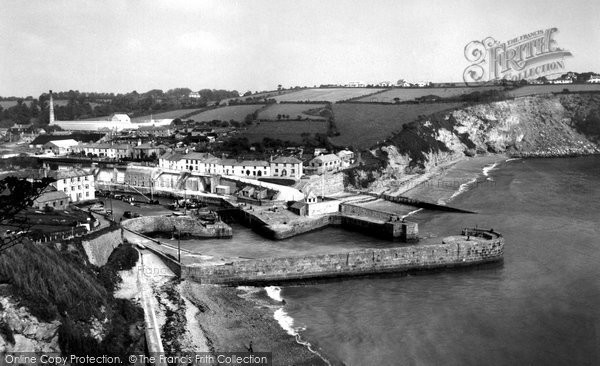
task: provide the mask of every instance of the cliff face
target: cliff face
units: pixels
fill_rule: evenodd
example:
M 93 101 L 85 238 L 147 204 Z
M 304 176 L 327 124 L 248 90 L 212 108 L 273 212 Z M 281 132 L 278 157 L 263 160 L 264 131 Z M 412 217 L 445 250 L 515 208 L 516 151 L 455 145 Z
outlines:
M 416 173 L 426 171 L 442 163 L 454 160 L 465 155 L 471 156 L 484 153 L 506 153 L 518 156 L 563 156 L 575 154 L 600 153 L 598 144 L 600 135 L 600 95 L 593 95 L 571 94 L 572 95 L 527 97 L 511 100 L 477 105 L 441 114 L 432 115 L 406 125 L 401 132 L 393 136 L 373 152 L 386 158 L 388 163 L 384 175 L 398 173 Z

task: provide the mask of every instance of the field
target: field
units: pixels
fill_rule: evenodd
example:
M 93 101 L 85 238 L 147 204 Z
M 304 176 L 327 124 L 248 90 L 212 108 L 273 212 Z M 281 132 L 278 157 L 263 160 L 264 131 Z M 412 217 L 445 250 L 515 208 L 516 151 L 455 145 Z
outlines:
M 357 100 L 359 101 L 366 102 L 371 102 L 394 103 L 394 98 L 399 98 L 400 101 L 404 101 L 413 100 L 420 97 L 428 95 L 435 95 L 444 98 L 452 97 L 471 93 L 477 91 L 483 91 L 493 89 L 502 89 L 502 87 L 494 86 L 484 87 L 462 87 L 440 88 L 395 88 L 372 96 L 368 96 Z
M 276 91 L 269 91 L 252 94 L 248 96 L 243 96 L 235 98 L 230 98 L 224 99 L 220 101 L 220 105 L 226 105 L 232 100 L 240 100 L 244 101 L 248 98 L 268 98 L 266 99 L 272 98 L 278 95 L 281 95 L 292 92 L 294 91 L 287 90 L 283 90 L 279 91 L 275 90 Z
M 320 88 L 316 89 L 304 89 L 297 91 L 273 97 L 279 102 L 282 101 L 322 101 L 335 102 L 370 94 L 383 90 L 384 89 L 370 88 Z
M 593 91 L 600 92 L 600 84 L 554 84 L 552 85 L 530 85 L 519 88 L 514 90 L 510 92 L 510 95 L 514 97 L 520 97 L 530 95 L 562 92 L 564 89 L 568 89 L 571 92 L 589 92 Z
M 173 119 L 180 118 L 191 113 L 199 112 L 203 109 L 199 109 L 181 109 L 165 112 L 158 113 L 150 115 L 135 117 L 131 119 L 132 122 L 137 123 L 149 120 L 151 116 L 154 120 L 163 119 Z
M 331 139 L 335 144 L 346 146 L 354 146 L 360 148 L 368 148 L 389 137 L 392 133 L 401 129 L 403 125 L 415 120 L 420 115 L 427 115 L 441 111 L 458 107 L 462 104 L 458 103 L 411 104 L 393 105 L 369 104 L 364 103 L 358 104 L 344 103 L 342 104 L 334 104 L 333 109 L 336 126 L 341 135 Z
M 271 122 L 259 122 L 251 126 L 246 130 L 241 132 L 241 136 L 247 137 L 250 142 L 261 142 L 265 136 L 274 139 L 279 139 L 283 141 L 300 142 L 302 141 L 301 134 L 306 132 L 311 134 L 320 133 L 326 134 L 327 132 L 328 123 L 323 121 L 275 121 Z
M 289 104 L 274 104 L 270 105 L 259 113 L 258 118 L 261 119 L 273 120 L 277 120 L 277 115 L 280 114 L 289 115 L 289 119 L 297 119 L 297 116 L 299 116 L 303 119 L 323 119 L 323 117 L 306 114 L 302 113 L 311 109 L 322 108 L 326 106 L 323 104 Z
M 234 120 L 239 122 L 243 122 L 246 116 L 263 107 L 263 105 L 235 105 L 233 106 L 226 106 L 204 111 L 189 117 L 197 122 L 207 122 L 215 120 L 223 121 L 227 121 Z

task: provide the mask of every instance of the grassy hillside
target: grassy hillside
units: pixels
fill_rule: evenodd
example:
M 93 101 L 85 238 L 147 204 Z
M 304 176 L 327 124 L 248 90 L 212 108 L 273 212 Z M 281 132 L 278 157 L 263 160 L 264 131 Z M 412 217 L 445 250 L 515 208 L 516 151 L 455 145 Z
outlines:
M 215 120 L 224 121 L 228 121 L 232 120 L 240 122 L 243 122 L 246 116 L 258 110 L 265 105 L 256 105 L 239 105 L 218 107 L 218 108 L 207 110 L 188 117 L 198 122 L 207 122 Z
M 333 144 L 344 146 L 353 146 L 359 148 L 368 148 L 389 137 L 395 132 L 399 131 L 403 125 L 415 120 L 421 115 L 427 115 L 441 111 L 455 108 L 461 105 L 460 103 L 413 104 L 390 105 L 355 103 L 333 104 L 333 110 L 336 126 L 340 135 L 332 138 Z
M 367 102 L 394 103 L 396 98 L 400 101 L 408 101 L 428 95 L 435 95 L 442 98 L 447 98 L 471 93 L 475 91 L 479 91 L 481 92 L 485 90 L 496 89 L 502 89 L 502 87 L 494 86 L 487 87 L 463 87 L 441 88 L 396 88 L 385 91 L 384 92 L 358 99 L 356 101 Z
M 112 298 L 112 289 L 119 279 L 115 271 L 125 268 L 130 268 L 137 260 L 137 251 L 129 246 L 119 248 L 104 267 L 96 268 L 86 263 L 81 255 L 76 251 L 60 251 L 49 246 L 26 243 L 18 245 L 0 253 L 0 283 L 9 285 L 13 296 L 33 315 L 44 321 L 59 320 L 61 324 L 59 330 L 59 343 L 63 353 L 88 354 L 100 353 L 116 355 L 143 349 L 143 332 L 136 328 L 143 325 L 143 311 L 131 302 Z M 105 326 L 106 336 L 100 343 L 88 335 L 93 318 L 108 321 Z
M 566 89 L 570 92 L 600 92 L 600 84 L 558 84 L 554 85 L 529 85 L 518 88 L 513 90 L 508 93 L 514 97 L 519 97 L 538 94 L 557 93 L 563 92 L 564 89 Z
M 305 133 L 313 134 L 318 133 L 327 134 L 328 124 L 326 121 L 264 121 L 255 123 L 246 130 L 241 132 L 240 136 L 247 137 L 250 143 L 257 142 L 261 142 L 266 137 L 274 139 L 279 139 L 283 141 L 302 142 L 302 134 Z
M 264 109 L 260 111 L 258 115 L 258 119 L 273 120 L 278 120 L 277 115 L 288 115 L 290 119 L 298 119 L 298 115 L 302 119 L 323 119 L 323 117 L 318 116 L 304 113 L 311 110 L 323 108 L 327 105 L 323 104 L 296 104 L 287 103 L 283 104 L 272 104 L 268 106 Z
M 320 101 L 335 102 L 358 97 L 378 92 L 384 89 L 370 88 L 323 88 L 321 89 L 305 89 L 273 97 L 276 101 L 297 101 L 301 102 L 308 101 Z

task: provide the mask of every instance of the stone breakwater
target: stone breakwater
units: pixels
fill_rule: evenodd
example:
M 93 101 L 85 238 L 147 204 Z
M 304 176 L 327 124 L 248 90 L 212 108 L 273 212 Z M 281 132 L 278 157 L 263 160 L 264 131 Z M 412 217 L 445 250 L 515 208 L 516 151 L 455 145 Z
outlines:
M 434 244 L 414 245 L 382 249 L 366 249 L 348 252 L 306 256 L 272 258 L 253 260 L 239 260 L 223 264 L 215 264 L 207 265 L 197 264 L 182 267 L 181 277 L 202 283 L 236 285 L 244 284 L 271 283 L 311 279 L 411 271 L 415 270 L 440 269 L 499 261 L 503 259 L 504 238 L 496 233 L 483 236 L 454 236 L 443 238 L 442 243 Z
M 125 229 L 144 234 L 161 233 L 173 233 L 173 231 L 196 238 L 231 238 L 233 234 L 232 228 L 225 223 L 220 221 L 209 224 L 190 217 L 160 216 L 143 216 L 145 217 L 134 218 L 123 221 L 121 224 Z

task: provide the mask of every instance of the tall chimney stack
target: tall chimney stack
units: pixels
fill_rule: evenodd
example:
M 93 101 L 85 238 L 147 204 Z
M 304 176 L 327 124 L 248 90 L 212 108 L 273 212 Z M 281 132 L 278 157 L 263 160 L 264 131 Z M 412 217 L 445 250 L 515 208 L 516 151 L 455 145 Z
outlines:
M 49 104 L 50 102 L 49 109 L 49 125 L 53 125 L 55 121 L 54 110 L 53 103 L 53 99 L 52 90 L 49 91 L 50 95 L 50 97 Z

